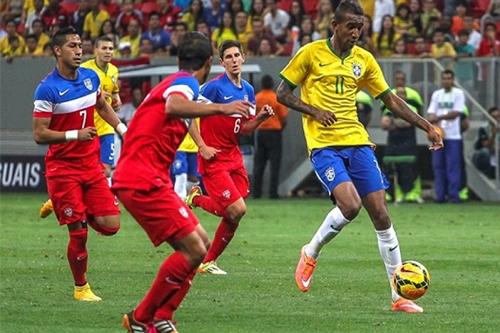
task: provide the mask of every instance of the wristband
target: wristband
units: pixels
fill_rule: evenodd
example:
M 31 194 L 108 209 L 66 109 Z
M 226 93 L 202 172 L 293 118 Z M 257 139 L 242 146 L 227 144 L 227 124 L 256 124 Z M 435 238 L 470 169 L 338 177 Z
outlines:
M 66 141 L 74 141 L 78 140 L 78 130 L 68 130 L 70 131 L 65 131 L 65 137 Z
M 126 125 L 120 122 L 118 125 L 117 124 L 116 130 L 119 134 L 123 136 L 126 133 L 127 129 L 128 129 Z

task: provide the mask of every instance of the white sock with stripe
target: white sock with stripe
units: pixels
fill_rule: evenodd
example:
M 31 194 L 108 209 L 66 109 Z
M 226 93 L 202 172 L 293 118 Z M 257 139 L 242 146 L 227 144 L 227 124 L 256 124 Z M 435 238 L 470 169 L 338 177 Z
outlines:
M 379 251 L 384 263 L 389 281 L 390 282 L 393 274 L 395 270 L 401 263 L 401 256 L 400 251 L 399 244 L 396 233 L 392 225 L 391 227 L 385 230 L 376 230 L 378 242 Z M 395 291 L 390 283 L 391 288 L 391 292 L 392 300 L 394 301 L 400 298 L 400 297 Z

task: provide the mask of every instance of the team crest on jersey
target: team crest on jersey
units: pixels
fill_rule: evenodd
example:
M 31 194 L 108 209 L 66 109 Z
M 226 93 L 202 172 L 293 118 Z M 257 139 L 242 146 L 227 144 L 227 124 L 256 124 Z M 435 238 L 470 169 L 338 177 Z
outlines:
M 226 191 L 223 191 L 222 195 L 225 199 L 229 199 L 231 195 L 231 192 L 228 190 L 224 190 Z
M 362 69 L 361 70 L 361 65 L 357 63 L 353 63 L 352 67 L 353 71 L 353 73 L 358 79 L 361 75 Z
M 72 208 L 68 208 L 70 207 L 66 208 L 65 208 L 63 212 L 64 212 L 65 216 L 70 217 L 73 215 L 73 211 Z
M 330 182 L 334 180 L 335 176 L 335 172 L 333 168 L 334 167 L 329 167 L 325 172 L 324 174 L 328 181 L 330 181 Z
M 93 86 L 92 82 L 90 78 L 88 78 L 83 81 L 85 86 L 87 89 L 92 91 L 93 90 Z

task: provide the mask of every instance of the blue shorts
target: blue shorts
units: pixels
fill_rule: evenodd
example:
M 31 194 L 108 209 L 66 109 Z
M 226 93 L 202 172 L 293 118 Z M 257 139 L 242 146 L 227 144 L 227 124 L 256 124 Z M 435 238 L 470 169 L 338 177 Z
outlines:
M 197 153 L 191 153 L 187 152 L 177 151 L 175 157 L 174 164 L 173 162 L 172 167 L 173 175 L 177 175 L 185 173 L 188 175 L 199 177 L 200 176 L 198 172 Z
M 380 169 L 372 148 L 368 146 L 361 146 L 357 147 L 337 148 L 331 147 L 313 150 L 311 157 L 313 167 L 318 178 L 330 195 L 335 187 L 339 184 L 345 182 L 352 182 L 360 196 L 363 197 L 369 194 L 389 187 L 389 183 Z
M 115 149 L 115 135 L 113 134 L 108 134 L 99 137 L 100 145 L 100 151 L 101 161 L 103 164 L 107 164 L 112 166 L 114 165 Z

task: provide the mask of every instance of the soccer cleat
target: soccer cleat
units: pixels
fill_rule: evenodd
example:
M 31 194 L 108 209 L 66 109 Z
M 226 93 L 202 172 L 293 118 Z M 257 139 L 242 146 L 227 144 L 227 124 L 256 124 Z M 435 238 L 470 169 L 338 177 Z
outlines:
M 74 289 L 74 298 L 79 301 L 95 302 L 103 300 L 99 297 L 100 296 L 95 295 L 91 289 L 89 284 L 87 283 L 83 286 L 75 286 Z
M 419 306 L 412 301 L 401 297 L 397 301 L 393 302 L 391 306 L 391 310 L 396 312 L 399 311 L 409 313 L 421 313 L 423 312 L 423 308 Z
M 195 206 L 193 202 L 193 199 L 198 196 L 202 195 L 202 190 L 200 186 L 196 186 L 196 185 L 192 187 L 185 200 L 185 202 L 192 210 Z
M 48 199 L 41 207 L 39 211 L 39 214 L 40 218 L 45 218 L 50 215 L 53 211 L 54 210 L 53 205 L 51 199 Z
M 218 267 L 215 261 L 208 261 L 210 262 L 203 263 L 199 266 L 197 272 L 202 274 L 206 273 L 216 275 L 225 275 L 228 273 Z
M 154 322 L 154 326 L 156 330 L 157 333 L 178 333 L 175 326 L 172 321 L 168 320 L 160 320 Z
M 122 321 L 122 326 L 130 333 L 147 333 L 151 332 L 150 328 L 147 325 L 136 320 L 135 319 L 133 315 L 133 310 L 129 313 L 124 315 Z
M 302 292 L 306 292 L 309 290 L 312 278 L 313 273 L 317 263 L 317 260 L 312 257 L 306 255 L 305 250 L 306 245 L 301 248 L 301 255 L 295 271 L 295 280 L 298 287 Z

